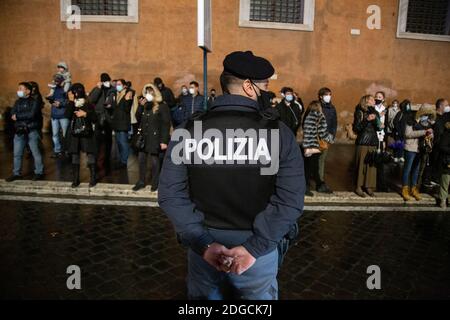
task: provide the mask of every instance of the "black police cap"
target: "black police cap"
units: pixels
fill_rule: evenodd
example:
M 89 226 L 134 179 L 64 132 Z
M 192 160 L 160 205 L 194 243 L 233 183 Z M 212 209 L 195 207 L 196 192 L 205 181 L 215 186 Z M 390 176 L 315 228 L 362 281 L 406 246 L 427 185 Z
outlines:
M 259 80 L 263 80 L 268 79 L 273 75 L 275 71 L 271 63 L 267 59 L 253 55 L 251 51 L 238 51 L 228 54 L 223 62 L 224 71 L 228 72 L 241 79 Z

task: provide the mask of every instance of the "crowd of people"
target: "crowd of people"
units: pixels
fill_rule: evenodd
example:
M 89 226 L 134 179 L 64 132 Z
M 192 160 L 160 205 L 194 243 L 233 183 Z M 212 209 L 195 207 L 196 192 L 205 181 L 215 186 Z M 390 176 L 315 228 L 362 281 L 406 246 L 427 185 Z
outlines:
M 80 154 L 86 152 L 90 174 L 89 186 L 94 187 L 98 180 L 98 168 L 103 167 L 107 175 L 113 170 L 126 169 L 130 152 L 138 154 L 139 178 L 132 190 L 138 191 L 147 185 L 147 158 L 151 158 L 151 191 L 158 190 L 159 173 L 170 138 L 171 129 L 177 127 L 199 112 L 204 112 L 213 105 L 216 98 L 216 89 L 211 89 L 206 100 L 200 93 L 198 84 L 195 80 L 181 87 L 178 96 L 158 77 L 144 86 L 140 95 L 132 88 L 132 83 L 123 79 L 113 79 L 106 73 L 102 73 L 96 86 L 88 94 L 81 83 L 72 84 L 72 77 L 65 62 L 60 62 L 51 84 L 49 93 L 45 98 L 51 104 L 51 120 L 53 147 L 52 158 L 69 157 L 73 173 L 72 188 L 80 185 Z M 394 100 L 388 106 L 385 93 L 380 91 L 372 95 L 363 96 L 355 108 L 353 124 L 346 126 L 348 138 L 355 140 L 356 149 L 355 192 L 360 197 L 375 197 L 375 191 L 388 191 L 386 165 L 393 164 L 399 166 L 403 172 L 401 194 L 405 201 L 421 199 L 420 190 L 439 186 L 439 205 L 445 209 L 448 201 L 448 187 L 450 179 L 450 133 L 450 107 L 447 99 L 438 99 L 435 106 L 422 105 L 418 111 L 413 111 L 411 100 Z M 281 99 L 270 91 L 261 91 L 260 98 L 265 109 L 269 108 L 290 128 L 297 139 L 304 155 L 306 185 L 306 196 L 313 196 L 311 181 L 317 192 L 329 194 L 333 192 L 325 181 L 325 166 L 329 148 L 335 143 L 338 125 L 336 109 L 332 101 L 332 90 L 324 87 L 318 91 L 317 99 L 306 105 L 292 87 L 283 87 L 280 92 Z M 44 171 L 40 143 L 43 121 L 42 111 L 45 104 L 36 82 L 20 82 L 17 93 L 18 98 L 12 109 L 11 114 L 15 129 L 13 174 L 5 180 L 9 182 L 22 178 L 21 173 L 24 151 L 27 145 L 33 157 L 35 169 L 33 180 L 44 180 Z M 111 161 L 113 137 L 119 154 L 118 164 L 113 167 Z

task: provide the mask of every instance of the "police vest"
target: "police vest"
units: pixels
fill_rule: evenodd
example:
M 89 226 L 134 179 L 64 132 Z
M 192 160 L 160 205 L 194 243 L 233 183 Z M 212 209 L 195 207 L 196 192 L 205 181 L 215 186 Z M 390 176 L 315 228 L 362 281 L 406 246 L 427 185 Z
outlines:
M 262 141 L 260 136 L 258 136 L 259 141 L 240 139 L 238 144 L 233 141 L 221 141 L 223 147 L 221 157 L 228 160 L 221 163 L 213 163 L 187 164 L 189 190 L 191 199 L 198 210 L 204 213 L 206 226 L 211 228 L 241 230 L 251 230 L 256 216 L 267 207 L 270 199 L 274 192 L 276 175 L 261 175 L 261 169 L 264 165 L 259 162 L 252 161 L 252 150 L 256 149 L 255 145 Z M 203 134 L 211 129 L 221 133 L 223 137 L 227 137 L 227 132 L 238 130 L 257 132 L 270 132 L 275 129 L 279 129 L 278 118 L 255 112 L 233 111 L 209 111 L 187 122 L 186 129 L 195 136 L 194 127 L 195 121 L 201 121 L 201 130 Z M 236 151 L 237 147 L 241 149 L 240 158 L 247 160 L 237 161 L 231 156 L 230 147 Z M 246 148 L 238 145 L 252 142 L 253 148 Z M 269 153 L 273 150 L 268 142 Z M 278 152 L 275 156 L 277 162 L 279 158 Z M 210 141 L 209 148 L 213 145 Z M 210 151 L 210 157 L 214 157 Z

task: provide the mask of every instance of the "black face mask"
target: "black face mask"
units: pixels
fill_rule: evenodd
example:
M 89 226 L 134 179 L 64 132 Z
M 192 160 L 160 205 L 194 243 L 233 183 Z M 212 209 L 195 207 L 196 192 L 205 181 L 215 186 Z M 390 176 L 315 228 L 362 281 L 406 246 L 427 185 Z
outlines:
M 383 103 L 383 100 L 377 99 L 375 99 L 376 106 L 377 105 L 379 105 Z
M 257 102 L 260 110 L 263 111 L 271 107 L 270 98 L 271 100 L 270 95 L 268 92 L 261 89 L 252 81 L 252 85 L 257 88 L 259 89 L 260 93 L 261 94 L 257 95 Z

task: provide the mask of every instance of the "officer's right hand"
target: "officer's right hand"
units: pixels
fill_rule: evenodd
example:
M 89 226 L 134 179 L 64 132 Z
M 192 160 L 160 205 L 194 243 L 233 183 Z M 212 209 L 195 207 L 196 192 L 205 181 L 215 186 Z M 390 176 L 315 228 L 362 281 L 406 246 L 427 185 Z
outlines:
M 203 259 L 208 262 L 211 266 L 215 267 L 218 271 L 222 271 L 226 272 L 229 270 L 223 263 L 223 257 L 224 253 L 227 249 L 226 247 L 218 243 L 212 243 L 205 251 L 203 255 Z

